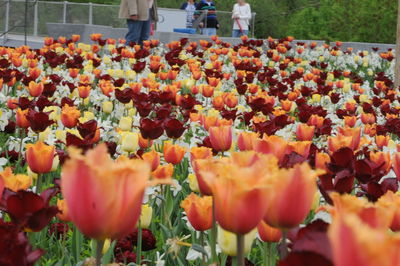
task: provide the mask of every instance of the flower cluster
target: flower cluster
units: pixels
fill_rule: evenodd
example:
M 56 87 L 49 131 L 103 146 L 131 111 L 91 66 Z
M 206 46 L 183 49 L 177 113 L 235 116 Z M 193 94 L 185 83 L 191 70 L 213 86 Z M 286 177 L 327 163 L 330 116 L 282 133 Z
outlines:
M 32 265 L 38 260 L 48 263 L 61 260 L 75 264 L 95 254 L 98 265 L 103 255 L 103 262 L 172 264 L 192 259 L 200 263 L 274 264 L 279 259 L 280 265 L 400 265 L 397 253 L 400 236 L 398 181 L 400 177 L 400 97 L 393 83 L 394 69 L 394 51 L 356 52 L 338 42 L 333 46 L 299 42 L 292 38 L 257 40 L 242 37 L 242 42 L 234 46 L 214 36 L 211 41 L 189 42 L 186 38 L 163 45 L 156 40 L 128 46 L 121 40 L 103 39 L 101 34 L 92 34 L 92 44 L 79 43 L 79 36 L 46 38 L 42 49 L 0 47 L 0 183 L 1 239 L 0 264 Z M 91 246 L 88 237 L 97 240 Z M 45 248 L 53 251 L 44 255 Z

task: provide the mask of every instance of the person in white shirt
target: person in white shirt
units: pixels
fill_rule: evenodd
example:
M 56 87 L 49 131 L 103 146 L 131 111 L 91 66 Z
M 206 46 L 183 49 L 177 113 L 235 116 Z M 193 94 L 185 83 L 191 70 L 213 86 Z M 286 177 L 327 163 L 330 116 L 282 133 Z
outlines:
M 248 35 L 250 21 L 252 17 L 250 5 L 244 0 L 237 0 L 237 3 L 234 5 L 232 13 L 232 18 L 234 22 L 233 25 L 232 37 L 233 37 L 237 38 L 244 35 Z

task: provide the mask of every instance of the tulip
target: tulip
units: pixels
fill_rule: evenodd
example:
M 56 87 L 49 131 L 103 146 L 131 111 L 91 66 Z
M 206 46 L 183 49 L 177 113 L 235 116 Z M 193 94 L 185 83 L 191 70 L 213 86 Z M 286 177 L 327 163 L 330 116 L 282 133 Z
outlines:
M 277 160 L 273 156 L 259 154 L 251 151 L 249 152 L 233 153 L 231 158 L 199 160 L 199 170 L 202 177 L 211 190 L 214 199 L 215 209 L 215 218 L 221 227 L 231 232 L 241 235 L 246 234 L 255 228 L 262 219 L 268 206 L 270 176 L 277 168 Z
M 113 111 L 113 103 L 110 101 L 104 101 L 102 104 L 102 109 L 104 113 L 109 114 Z
M 357 117 L 355 116 L 345 116 L 344 119 L 345 125 L 349 127 L 354 127 L 356 123 L 357 119 Z
M 70 218 L 68 214 L 68 209 L 65 200 L 57 199 L 57 206 L 59 210 L 59 213 L 57 214 L 57 218 L 61 220 L 61 221 L 68 222 L 70 221 Z
M 196 231 L 205 231 L 211 229 L 212 225 L 212 196 L 206 196 L 200 197 L 192 192 L 191 194 L 184 199 L 181 203 L 181 207 L 184 209 L 190 223 Z
M 220 152 L 228 151 L 231 147 L 232 143 L 232 130 L 231 126 L 212 126 L 214 127 L 210 127 L 208 131 L 211 143 L 213 149 Z
M 268 243 L 275 242 L 279 242 L 279 241 L 282 237 L 282 232 L 278 229 L 270 226 L 266 223 L 263 221 L 261 221 L 257 227 L 258 233 L 260 237 L 263 242 L 270 242 Z
M 39 141 L 34 144 L 26 144 L 26 159 L 29 166 L 32 171 L 36 173 L 47 173 L 51 171 L 53 163 L 55 152 L 55 147 L 46 144 L 40 141 Z
M 308 158 L 312 142 L 310 141 L 298 141 L 294 142 L 289 142 L 287 146 L 287 150 L 286 153 L 289 153 L 294 152 L 300 155 L 305 158 Z
M 396 152 L 398 153 L 395 153 L 393 157 L 392 166 L 398 180 L 400 181 L 400 152 Z
M 190 151 L 190 159 L 193 165 L 193 161 L 199 159 L 204 159 L 211 158 L 213 154 L 211 149 L 207 147 L 192 147 Z
M 71 128 L 76 126 L 78 122 L 78 120 L 81 114 L 79 110 L 74 106 L 70 107 L 69 105 L 64 105 L 62 109 L 61 116 L 61 120 L 64 126 L 68 128 Z
M 131 117 L 121 117 L 119 123 L 119 128 L 124 131 L 129 131 L 131 130 L 133 121 Z
M 318 175 L 314 172 L 307 163 L 294 165 L 294 168 L 288 169 L 281 169 L 273 173 L 272 191 L 267 204 L 267 211 L 265 212 L 264 221 L 271 226 L 286 230 L 294 227 L 300 224 L 307 216 L 311 209 L 314 200 L 314 196 L 317 190 L 316 180 Z
M 370 160 L 374 163 L 376 167 L 380 167 L 379 168 L 383 173 L 387 174 L 390 170 L 392 164 L 391 162 L 391 158 L 390 153 L 386 152 L 370 152 Z
M 8 167 L 2 172 L 0 172 L 0 178 L 2 179 L 4 187 L 5 187 L 15 192 L 19 191 L 20 190 L 26 190 L 30 187 L 32 183 L 32 179 L 30 176 L 21 174 L 14 175 L 10 167 Z
M 152 151 L 147 152 L 142 155 L 142 159 L 147 162 L 148 162 L 151 167 L 151 171 L 155 171 L 159 165 L 160 163 L 160 154 L 154 150 L 150 150 Z
M 78 86 L 78 89 L 79 97 L 84 99 L 88 97 L 89 97 L 91 89 L 91 87 L 89 86 Z
M 126 152 L 130 153 L 136 151 L 136 150 L 138 146 L 138 133 L 134 132 L 123 132 L 122 137 L 121 148 Z
M 182 160 L 186 152 L 184 148 L 176 144 L 171 144 L 171 142 L 167 141 L 165 142 L 164 143 L 164 149 L 163 147 L 164 158 L 166 162 L 174 164 L 179 164 Z
M 89 237 L 99 240 L 105 240 L 106 238 L 119 239 L 131 233 L 137 223 L 140 216 L 143 197 L 144 193 L 150 174 L 150 169 L 149 165 L 141 160 L 132 160 L 124 159 L 117 162 L 113 162 L 109 155 L 105 144 L 101 144 L 83 155 L 76 149 L 69 149 L 70 159 L 65 162 L 62 169 L 61 178 L 61 190 L 67 205 L 70 219 L 78 228 L 82 233 Z
M 325 153 L 319 152 L 317 152 L 315 158 L 315 168 L 318 169 L 327 171 L 328 169 L 327 163 L 328 165 L 331 161 L 331 159 L 329 155 Z
M 200 192 L 199 187 L 199 183 L 198 185 L 197 179 L 195 175 L 191 173 L 191 174 L 188 175 L 188 181 L 190 189 L 194 192 Z
M 377 135 L 375 138 L 375 142 L 378 148 L 382 149 L 383 147 L 388 146 L 389 142 L 391 139 L 389 135 L 384 136 L 382 135 Z
M 286 141 L 282 138 L 278 136 L 273 135 L 271 136 L 264 136 L 264 138 L 256 141 L 255 144 L 254 150 L 261 153 L 266 154 L 271 154 L 278 158 L 280 162 L 283 158 L 286 152 L 287 146 L 288 145 Z
M 145 205 L 142 205 L 142 209 L 139 221 L 140 221 L 140 227 L 146 229 L 148 229 L 150 225 L 152 219 L 152 215 L 153 211 L 152 207 L 147 204 L 143 204 Z
M 156 179 L 171 179 L 173 175 L 174 169 L 173 165 L 171 164 L 167 164 L 163 165 L 159 165 L 156 169 L 156 170 L 152 172 L 152 177 Z
M 331 153 L 333 153 L 338 150 L 345 147 L 352 148 L 352 142 L 353 138 L 351 136 L 347 136 L 339 135 L 335 137 L 328 137 L 328 148 Z
M 37 83 L 33 81 L 30 81 L 28 85 L 28 89 L 29 93 L 32 97 L 37 97 L 41 95 L 44 89 L 44 87 L 43 83 Z
M 218 239 L 217 237 L 218 244 L 223 252 L 228 255 L 231 256 L 237 256 L 238 252 L 237 247 L 237 240 L 236 235 L 230 232 L 225 230 L 221 227 L 218 227 Z M 252 244 L 256 237 L 257 230 L 255 229 L 247 233 L 244 237 L 244 254 L 247 254 L 251 249 Z
M 237 144 L 240 151 L 253 150 L 255 145 L 255 143 L 259 136 L 259 134 L 254 132 L 240 132 L 238 136 Z
M 360 145 L 361 135 L 361 129 L 360 127 L 356 128 L 342 127 L 344 128 L 340 127 L 338 129 L 339 135 L 345 136 L 348 137 L 352 137 L 351 147 L 353 150 L 354 151 L 358 149 Z
M 360 218 L 353 214 L 339 214 L 334 217 L 333 221 L 328 230 L 328 236 L 332 247 L 333 259 L 334 265 L 339 266 L 357 265 L 370 266 L 380 265 L 381 266 L 386 266 L 399 265 L 399 260 L 398 251 L 400 247 L 400 237 L 397 235 L 393 235 L 383 229 L 372 228 L 363 223 Z
M 5 183 L 2 177 L 0 175 L 0 196 L 2 196 L 5 186 L 5 184 L 3 183 Z
M 310 141 L 313 139 L 315 130 L 315 126 L 309 126 L 305 124 L 300 124 L 297 126 L 296 133 L 297 139 L 300 141 Z
M 18 107 L 16 114 L 16 122 L 17 126 L 21 127 L 22 128 L 28 128 L 30 125 L 29 121 L 28 121 L 26 116 L 28 113 L 29 109 L 22 110 L 19 108 Z

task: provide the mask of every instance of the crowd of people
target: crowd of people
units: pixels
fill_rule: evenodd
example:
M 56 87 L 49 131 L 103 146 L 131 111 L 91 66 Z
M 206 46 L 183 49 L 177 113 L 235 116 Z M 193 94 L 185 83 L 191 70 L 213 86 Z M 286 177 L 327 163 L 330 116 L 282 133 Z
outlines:
M 127 20 L 128 32 L 125 38 L 128 44 L 133 43 L 142 44 L 144 40 L 148 40 L 155 24 L 158 20 L 157 9 L 157 0 L 121 0 L 119 17 Z M 213 0 L 201 0 L 198 2 L 195 0 L 187 0 L 187 2 L 183 3 L 180 8 L 181 10 L 185 10 L 187 14 L 186 19 L 186 28 L 200 28 L 202 34 L 210 36 L 217 34 L 217 30 L 220 26 L 217 15 L 216 5 Z M 248 35 L 252 15 L 250 5 L 244 0 L 237 0 L 233 7 L 232 14 L 232 20 L 233 24 L 232 33 L 232 37 L 239 37 L 244 35 Z

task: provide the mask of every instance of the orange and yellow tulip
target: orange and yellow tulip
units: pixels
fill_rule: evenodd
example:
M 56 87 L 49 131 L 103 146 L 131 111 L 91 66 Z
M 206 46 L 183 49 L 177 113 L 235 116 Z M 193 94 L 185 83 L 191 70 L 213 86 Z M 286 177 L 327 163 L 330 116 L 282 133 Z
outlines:
M 62 109 L 61 116 L 61 120 L 64 126 L 68 128 L 71 128 L 76 126 L 78 122 L 78 120 L 81 114 L 79 110 L 74 106 L 70 107 L 69 105 L 64 105 Z
M 297 126 L 296 133 L 297 139 L 300 141 L 310 141 L 312 140 L 314 136 L 315 126 L 309 126 L 306 124 L 300 124 Z
M 214 126 L 209 128 L 209 131 L 208 129 L 211 144 L 214 150 L 221 152 L 222 152 L 226 151 L 230 149 L 232 144 L 232 127 L 230 126 L 225 125 L 223 126 Z
M 5 187 L 15 192 L 19 191 L 20 190 L 26 190 L 30 187 L 32 183 L 32 179 L 31 177 L 27 175 L 19 174 L 14 175 L 10 167 L 8 167 L 2 172 L 0 172 L 0 179 L 2 179 L 4 187 Z
M 253 150 L 255 145 L 255 143 L 259 136 L 259 134 L 254 132 L 246 132 L 244 131 L 238 134 L 237 144 L 240 151 Z
M 279 242 L 282 236 L 282 231 L 277 228 L 272 227 L 263 221 L 261 221 L 257 227 L 258 231 L 258 233 L 262 241 L 271 243 L 272 242 Z
M 181 203 L 181 207 L 184 209 L 190 223 L 196 231 L 206 231 L 212 227 L 212 196 L 206 196 L 200 197 L 196 195 L 193 191 L 191 194 L 184 199 Z
M 271 226 L 282 229 L 290 229 L 300 224 L 307 216 L 311 209 L 317 189 L 316 178 L 317 180 L 317 175 L 315 171 L 313 171 L 307 163 L 294 165 L 294 168 L 288 169 L 282 169 L 273 172 L 273 178 L 271 194 L 267 203 L 267 210 L 264 219 L 265 222 Z
M 26 159 L 29 167 L 33 172 L 38 173 L 46 173 L 51 171 L 55 154 L 55 147 L 44 143 L 39 141 L 34 144 L 26 144 Z
M 215 206 L 215 218 L 221 227 L 231 232 L 243 235 L 248 233 L 256 227 L 263 218 L 267 210 L 270 192 L 270 174 L 277 169 L 277 161 L 274 156 L 258 154 L 253 151 L 234 153 L 231 158 L 200 160 L 202 165 L 208 168 L 200 168 L 201 175 L 211 190 Z
M 140 216 L 143 197 L 146 186 L 147 187 L 150 174 L 150 166 L 142 160 L 130 160 L 126 158 L 121 159 L 115 162 L 109 156 L 106 145 L 100 144 L 95 148 L 82 155 L 80 151 L 76 149 L 69 149 L 70 159 L 66 161 L 62 169 L 61 180 L 61 190 L 68 209 L 68 215 L 72 221 L 82 233 L 89 237 L 100 240 L 108 238 L 115 239 L 119 239 L 131 233 L 137 223 Z
M 159 165 L 152 173 L 152 177 L 156 179 L 162 179 L 166 180 L 167 179 L 171 179 L 173 175 L 174 169 L 173 164 L 167 164 L 163 165 Z
M 175 164 L 179 164 L 182 160 L 184 156 L 186 151 L 185 148 L 182 147 L 176 144 L 172 144 L 168 141 L 167 140 L 164 144 L 163 152 L 164 154 L 165 161 L 169 163 Z

